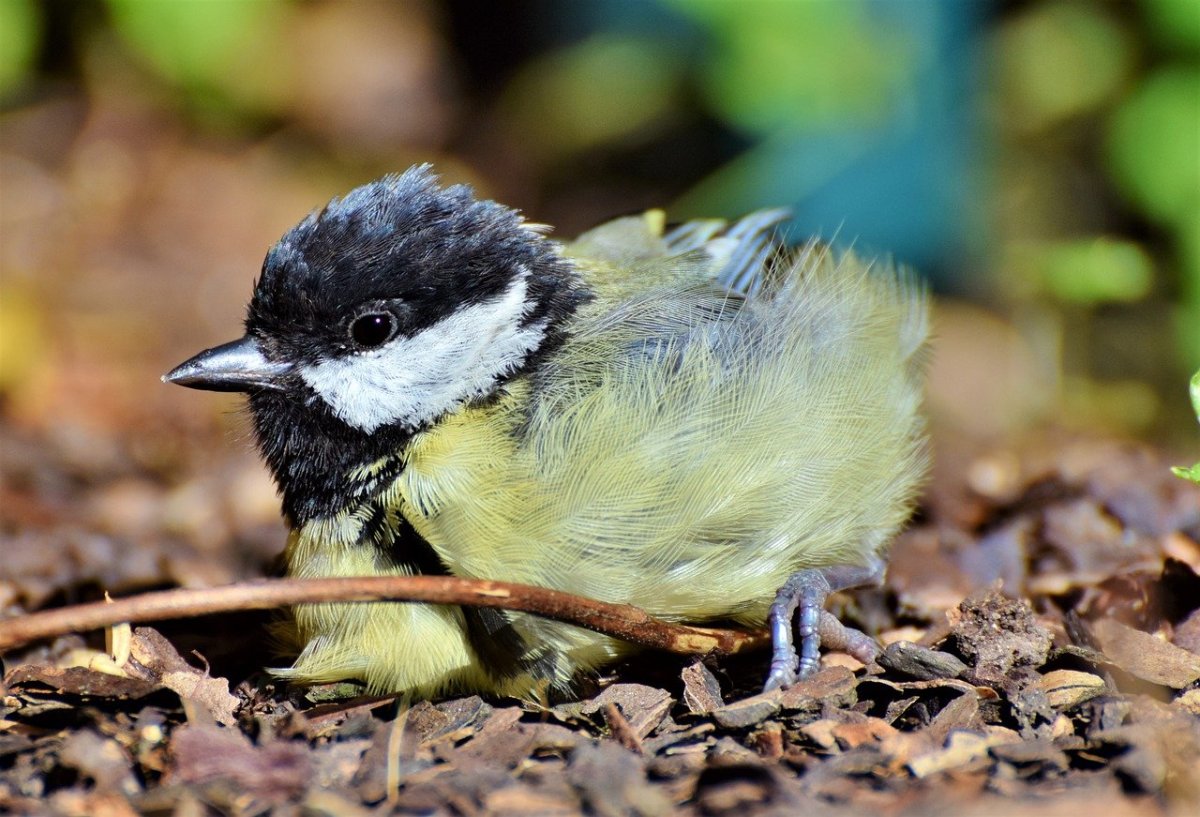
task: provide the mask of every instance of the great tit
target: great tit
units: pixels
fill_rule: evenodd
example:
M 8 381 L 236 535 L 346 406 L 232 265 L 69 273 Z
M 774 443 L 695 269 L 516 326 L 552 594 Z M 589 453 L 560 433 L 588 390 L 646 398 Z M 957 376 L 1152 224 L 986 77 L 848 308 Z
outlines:
M 765 210 L 733 223 L 705 219 L 667 228 L 662 211 L 616 219 L 566 244 L 551 241 L 543 227 L 461 185 L 442 187 L 427 164 L 364 185 L 309 215 L 269 250 L 253 292 L 242 339 L 202 352 L 163 377 L 182 386 L 247 393 L 258 445 L 278 485 L 290 532 L 284 556 L 294 577 L 436 574 L 527 583 L 639 607 L 665 620 L 700 623 L 723 620 L 770 627 L 774 643 L 767 688 L 789 685 L 819 667 L 817 622 L 829 592 L 882 580 L 888 541 L 908 517 L 928 465 L 921 405 L 927 298 L 907 274 L 817 245 L 788 250 L 775 238 L 786 212 Z M 588 630 L 526 614 L 478 608 L 391 602 L 372 604 L 305 604 L 292 611 L 298 658 L 278 675 L 305 684 L 358 678 L 374 691 L 408 691 L 424 697 L 457 690 L 529 697 L 571 687 L 573 680 L 628 653 L 629 645 Z

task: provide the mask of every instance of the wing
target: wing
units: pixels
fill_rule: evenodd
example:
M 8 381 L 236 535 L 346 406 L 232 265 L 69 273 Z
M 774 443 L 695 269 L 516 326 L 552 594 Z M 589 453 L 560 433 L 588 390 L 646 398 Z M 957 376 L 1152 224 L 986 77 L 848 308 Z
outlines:
M 785 208 L 757 211 L 732 223 L 719 219 L 694 220 L 668 227 L 661 209 L 616 219 L 591 230 L 563 248 L 564 253 L 580 262 L 586 278 L 597 294 L 597 302 L 604 304 L 616 303 L 657 287 L 686 286 L 716 282 L 719 288 L 743 295 L 752 295 L 758 290 L 762 276 L 773 268 L 772 260 L 784 250 L 779 235 L 779 226 L 791 216 Z
M 854 563 L 876 555 L 907 516 L 925 468 L 918 373 L 926 331 L 924 297 L 905 275 L 814 246 L 787 255 L 770 249 L 756 271 L 731 258 L 762 258 L 763 244 L 744 240 L 722 261 L 709 253 L 716 233 L 695 224 L 674 233 L 674 247 L 698 245 L 677 255 L 643 256 L 623 278 L 611 275 L 613 290 L 633 293 L 617 301 L 599 298 L 573 323 L 572 334 L 529 381 L 513 383 L 503 399 L 459 413 L 413 441 L 401 486 L 416 526 L 454 573 L 545 585 L 613 601 L 631 602 L 665 617 L 698 620 L 723 616 L 761 620 L 774 592 L 795 569 Z M 716 274 L 729 270 L 751 293 L 745 296 L 720 283 Z M 593 240 L 588 262 L 606 263 Z M 686 269 L 679 259 L 708 258 Z
M 490 545 L 499 563 L 524 565 L 524 577 L 601 598 L 632 602 L 668 617 L 758 616 L 786 576 L 799 568 L 858 562 L 879 552 L 906 517 L 925 469 L 918 371 L 925 331 L 923 298 L 907 279 L 889 268 L 871 273 L 856 257 L 815 252 L 792 259 L 778 287 L 750 299 L 737 298 L 716 285 L 646 292 L 584 322 L 536 384 L 513 467 L 529 487 L 514 528 L 524 534 L 522 543 L 495 536 Z

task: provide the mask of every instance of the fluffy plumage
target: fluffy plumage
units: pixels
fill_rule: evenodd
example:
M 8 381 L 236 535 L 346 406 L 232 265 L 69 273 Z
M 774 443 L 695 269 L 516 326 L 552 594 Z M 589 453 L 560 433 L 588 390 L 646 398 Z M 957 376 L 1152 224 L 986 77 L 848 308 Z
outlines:
M 439 188 L 426 168 L 355 190 L 299 224 L 268 255 L 239 348 L 258 350 L 274 368 L 269 387 L 248 386 L 261 447 L 283 492 L 285 512 L 293 527 L 286 554 L 292 576 L 436 573 L 530 583 L 637 606 L 670 620 L 763 622 L 777 590 L 798 570 L 879 564 L 889 540 L 909 513 L 927 464 L 918 404 L 927 313 L 922 293 L 904 276 L 816 246 L 785 252 L 771 240 L 780 212 L 758 213 L 732 225 L 704 220 L 666 231 L 661 212 L 613 221 L 564 246 L 545 239 L 500 205 L 474 201 L 464 187 Z M 294 611 L 299 657 L 279 675 L 305 682 L 360 678 L 372 688 L 431 694 L 456 688 L 525 695 L 548 683 L 556 688 L 622 654 L 627 646 L 592 632 L 527 615 L 413 604 L 304 605 Z M 355 319 L 378 312 L 395 321 L 395 337 L 375 349 L 346 340 Z M 230 382 L 212 366 L 196 375 L 168 376 L 202 388 Z

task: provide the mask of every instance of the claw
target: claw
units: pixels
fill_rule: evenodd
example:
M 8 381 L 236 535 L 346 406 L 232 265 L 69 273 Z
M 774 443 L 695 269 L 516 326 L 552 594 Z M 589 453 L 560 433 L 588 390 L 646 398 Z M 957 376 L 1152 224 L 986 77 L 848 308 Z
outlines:
M 879 649 L 873 639 L 859 631 L 842 625 L 834 616 L 823 609 L 828 596 L 833 592 L 858 586 L 881 583 L 885 568 L 883 561 L 877 560 L 867 566 L 838 566 L 803 570 L 791 575 L 778 592 L 769 612 L 768 621 L 772 638 L 772 658 L 763 691 L 789 687 L 819 670 L 821 646 L 846 651 L 865 664 L 873 661 Z M 793 620 L 800 648 L 797 652 L 792 635 Z

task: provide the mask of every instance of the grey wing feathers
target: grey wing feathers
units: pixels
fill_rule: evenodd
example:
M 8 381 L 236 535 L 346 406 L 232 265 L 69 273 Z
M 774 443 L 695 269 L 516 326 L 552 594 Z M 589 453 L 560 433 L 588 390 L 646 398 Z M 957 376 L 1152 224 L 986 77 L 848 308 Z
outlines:
M 780 225 L 792 216 L 787 209 L 778 208 L 753 212 L 731 224 L 721 220 L 712 219 L 689 221 L 675 227 L 664 235 L 663 240 L 670 254 L 675 255 L 703 249 L 716 263 L 711 275 L 721 284 L 734 292 L 744 295 L 754 295 L 762 286 L 765 273 L 769 271 L 773 257 L 784 249 L 779 234 Z
M 698 219 L 685 222 L 674 226 L 662 237 L 668 254 L 676 255 L 702 248 L 710 240 L 716 237 L 727 223 L 724 219 Z
M 856 562 L 879 551 L 905 516 L 924 467 L 916 372 L 924 329 L 924 300 L 912 283 L 889 269 L 872 271 L 851 254 L 836 256 L 824 247 L 783 256 L 777 264 L 780 284 L 757 297 L 743 298 L 715 285 L 649 291 L 582 322 L 537 387 L 525 433 L 544 491 L 524 510 L 559 541 L 572 541 L 571 557 L 538 568 L 576 592 L 623 601 L 638 599 L 651 611 L 678 616 L 760 615 L 787 574 L 807 566 Z M 611 565 L 641 565 L 637 582 Z M 513 552 L 528 556 L 527 543 L 512 543 Z M 743 548 L 752 548 L 758 558 L 746 561 Z
M 717 280 L 736 292 L 751 296 L 757 293 L 763 282 L 764 274 L 769 271 L 772 258 L 781 251 L 783 245 L 779 238 L 779 226 L 791 217 L 790 212 L 782 208 L 753 213 L 739 220 L 725 233 L 725 238 L 734 242 L 736 247 L 724 268 L 717 273 Z

